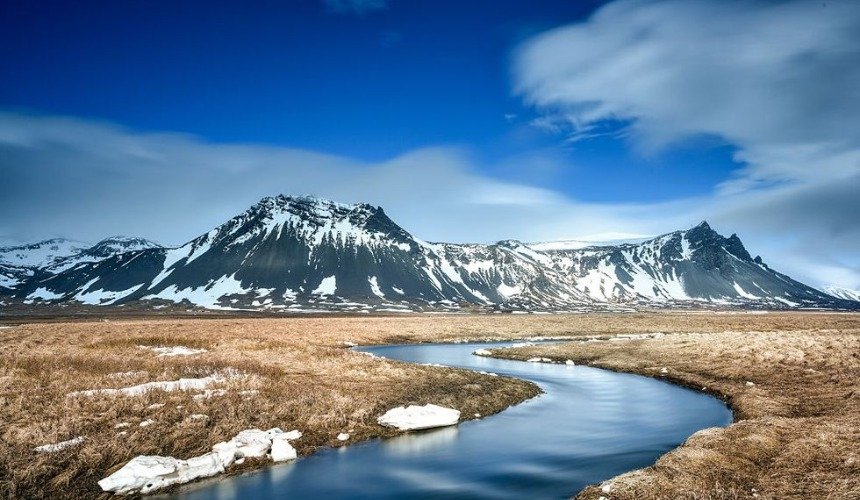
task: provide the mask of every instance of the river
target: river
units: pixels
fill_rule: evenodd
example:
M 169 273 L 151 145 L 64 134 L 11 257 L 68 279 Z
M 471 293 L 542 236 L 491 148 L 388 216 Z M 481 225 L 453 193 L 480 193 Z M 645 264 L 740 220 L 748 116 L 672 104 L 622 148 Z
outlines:
M 273 466 L 254 473 L 201 484 L 180 491 L 171 497 L 189 500 L 220 499 L 340 498 L 359 499 L 488 499 L 567 498 L 586 486 L 628 471 L 653 464 L 658 457 L 682 443 L 689 435 L 703 428 L 728 425 L 732 419 L 731 411 L 717 398 L 651 378 L 588 367 L 501 360 L 471 355 L 476 349 L 505 346 L 511 343 L 475 343 L 467 344 L 419 344 L 366 347 L 359 350 L 402 361 L 437 364 L 496 373 L 532 381 L 542 387 L 544 394 L 487 418 L 463 422 L 456 427 L 406 434 L 395 438 L 369 441 L 337 449 L 325 449 L 290 464 Z

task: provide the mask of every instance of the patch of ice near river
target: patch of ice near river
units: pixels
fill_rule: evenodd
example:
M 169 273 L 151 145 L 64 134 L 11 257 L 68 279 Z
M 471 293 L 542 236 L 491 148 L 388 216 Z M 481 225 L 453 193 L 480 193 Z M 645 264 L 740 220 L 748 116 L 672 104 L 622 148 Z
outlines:
M 242 431 L 229 441 L 214 445 L 211 452 L 185 460 L 167 456 L 150 456 L 142 455 L 135 457 L 114 473 L 98 482 L 102 490 L 120 494 L 140 493 L 144 494 L 176 484 L 183 484 L 199 478 L 209 477 L 222 473 L 232 464 L 243 462 L 245 458 L 260 458 L 267 455 L 275 462 L 296 459 L 297 453 L 289 442 L 301 438 L 301 432 L 294 430 L 286 433 L 277 427 L 266 431 L 251 429 Z
M 377 419 L 378 423 L 385 426 L 394 427 L 401 431 L 426 429 L 454 425 L 458 423 L 461 411 L 432 404 L 428 404 L 424 406 L 412 405 L 405 407 L 401 407 L 393 408 Z

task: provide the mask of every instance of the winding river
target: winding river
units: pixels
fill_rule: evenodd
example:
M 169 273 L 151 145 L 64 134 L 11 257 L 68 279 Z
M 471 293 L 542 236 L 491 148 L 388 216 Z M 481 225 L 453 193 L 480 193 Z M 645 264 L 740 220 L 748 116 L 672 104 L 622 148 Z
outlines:
M 699 429 L 730 424 L 732 416 L 728 408 L 716 398 L 651 378 L 586 367 L 501 360 L 471 355 L 476 349 L 505 346 L 511 343 L 383 345 L 359 349 L 380 356 L 409 362 L 430 363 L 496 373 L 529 380 L 539 385 L 546 393 L 488 418 L 464 422 L 460 426 L 409 434 L 386 440 L 373 440 L 337 449 L 326 449 L 290 464 L 274 466 L 255 473 L 203 484 L 179 492 L 174 498 L 203 499 L 347 498 L 351 499 L 410 498 L 434 499 L 439 498 L 476 499 L 567 498 L 584 487 L 624 472 L 647 466 Z

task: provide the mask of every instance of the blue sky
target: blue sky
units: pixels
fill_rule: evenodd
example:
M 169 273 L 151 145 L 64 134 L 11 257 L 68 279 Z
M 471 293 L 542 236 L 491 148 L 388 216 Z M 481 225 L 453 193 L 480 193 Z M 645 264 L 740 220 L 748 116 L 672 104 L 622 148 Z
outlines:
M 92 241 L 111 234 L 132 234 L 175 245 L 204 232 L 268 194 L 314 194 L 346 202 L 368 202 L 383 206 L 392 218 L 421 238 L 439 241 L 550 240 L 612 233 L 655 234 L 691 226 L 705 218 L 723 234 L 737 232 L 750 249 L 776 268 L 810 282 L 860 288 L 860 127 L 860 3 L 852 0 L 616 0 L 609 2 L 546 0 L 313 0 L 228 2 L 8 0 L 0 11 L 0 177 L 0 239 L 18 241 L 60 236 Z
M 698 145 L 645 156 L 633 153 L 624 139 L 604 137 L 567 145 L 564 134 L 530 125 L 539 114 L 513 95 L 510 65 L 513 48 L 532 35 L 588 17 L 600 2 L 492 0 L 444 4 L 431 0 L 392 1 L 379 9 L 337 11 L 321 0 L 295 0 L 286 2 L 14 2 L 6 8 L 0 36 L 4 74 L 0 106 L 112 121 L 142 131 L 170 131 L 190 133 L 211 141 L 264 143 L 322 151 L 368 161 L 380 161 L 419 147 L 452 144 L 469 148 L 483 173 L 554 188 L 586 201 L 655 201 L 708 192 L 738 166 L 731 161 L 731 149 L 716 141 L 699 141 Z M 537 151 L 554 161 L 537 173 L 512 163 Z

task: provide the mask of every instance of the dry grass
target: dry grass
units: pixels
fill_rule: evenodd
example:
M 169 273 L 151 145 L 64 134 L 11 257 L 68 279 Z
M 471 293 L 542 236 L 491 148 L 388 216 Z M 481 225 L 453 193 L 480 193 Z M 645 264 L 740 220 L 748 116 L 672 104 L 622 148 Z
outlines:
M 852 316 L 847 324 L 811 321 L 801 330 L 774 332 L 741 331 L 720 333 L 675 334 L 656 339 L 634 341 L 578 342 L 501 351 L 503 356 L 521 360 L 538 356 L 559 360 L 568 359 L 610 369 L 664 378 L 700 390 L 705 390 L 724 397 L 735 411 L 736 423 L 725 429 L 709 429 L 695 434 L 684 445 L 661 457 L 654 466 L 611 479 L 610 493 L 601 491 L 601 486 L 590 487 L 577 496 L 582 499 L 660 499 L 667 498 L 710 499 L 758 498 L 765 499 L 860 499 L 860 321 L 860 317 Z M 665 366 L 669 373 L 660 374 Z
M 858 352 L 858 316 L 843 314 L 668 314 L 646 313 L 554 316 L 517 316 L 509 315 L 298 318 L 114 319 L 107 321 L 30 323 L 0 330 L 0 498 L 85 498 L 100 494 L 96 482 L 137 454 L 192 456 L 248 427 L 299 429 L 306 435 L 296 444 L 303 455 L 321 446 L 338 446 L 337 433 L 352 430 L 353 441 L 393 434 L 375 423 L 376 416 L 398 404 L 431 402 L 459 408 L 464 415 L 491 414 L 535 394 L 535 386 L 521 381 L 483 376 L 471 372 L 376 360 L 344 349 L 345 340 L 363 344 L 641 332 L 712 332 L 716 335 L 669 336 L 660 350 L 641 347 L 658 344 L 654 341 L 615 345 L 581 345 L 565 356 L 641 373 L 655 366 L 670 366 L 673 379 L 699 384 L 699 377 L 715 390 L 727 394 L 746 421 L 714 436 L 696 437 L 709 446 L 686 446 L 665 456 L 646 480 L 630 480 L 631 488 L 639 488 L 644 498 L 678 478 L 701 485 L 683 493 L 692 498 L 747 496 L 751 487 L 761 488 L 763 496 L 779 497 L 789 487 L 812 493 L 824 491 L 856 492 L 857 451 L 840 449 L 845 443 L 857 445 L 857 360 L 845 351 Z M 68 398 L 68 392 L 206 375 L 224 369 L 239 369 L 245 376 L 225 382 L 226 395 L 196 402 L 188 392 L 153 392 L 137 397 Z M 180 345 L 205 348 L 209 352 L 193 357 L 160 358 L 136 345 Z M 35 454 L 34 446 L 63 441 L 79 435 L 87 436 L 84 444 L 53 454 Z M 118 436 L 115 424 L 129 422 L 126 436 Z M 785 334 L 721 333 L 727 331 L 792 332 Z M 156 422 L 142 429 L 137 424 L 147 418 Z M 210 416 L 204 421 L 187 418 L 197 413 Z M 757 382 L 752 390 L 740 383 L 748 379 Z M 854 410 L 839 413 L 835 409 L 849 406 Z M 152 403 L 164 403 L 162 408 L 148 409 Z M 737 467 L 716 467 L 724 461 Z M 247 468 L 264 465 L 247 461 Z M 798 428 L 811 429 L 797 437 Z
M 78 498 L 98 496 L 97 481 L 139 453 L 187 457 L 201 454 L 247 427 L 299 429 L 305 434 L 296 444 L 303 455 L 318 447 L 343 445 L 336 438 L 337 433 L 349 431 L 354 440 L 394 434 L 376 424 L 376 417 L 396 405 L 435 403 L 460 409 L 464 416 L 491 414 L 536 394 L 537 388 L 523 381 L 490 377 L 463 370 L 443 369 L 373 359 L 346 349 L 343 340 L 380 341 L 387 339 L 365 325 L 357 336 L 349 328 L 329 333 L 327 321 L 218 320 L 158 322 L 81 323 L 24 325 L 0 332 L 0 498 Z M 245 374 L 218 386 L 228 392 L 201 402 L 192 399 L 194 392 L 152 391 L 142 396 L 67 397 L 70 392 L 96 388 L 123 387 L 150 381 L 204 376 L 230 368 Z M 209 349 L 207 353 L 189 357 L 160 358 L 137 345 L 181 345 Z M 84 444 L 56 453 L 35 453 L 35 446 L 64 441 L 79 435 L 86 436 Z M 208 421 L 189 419 L 191 414 L 206 414 Z M 156 422 L 142 429 L 138 423 L 149 418 Z M 128 429 L 115 429 L 115 424 L 130 423 Z M 149 410 L 154 403 L 165 406 Z

